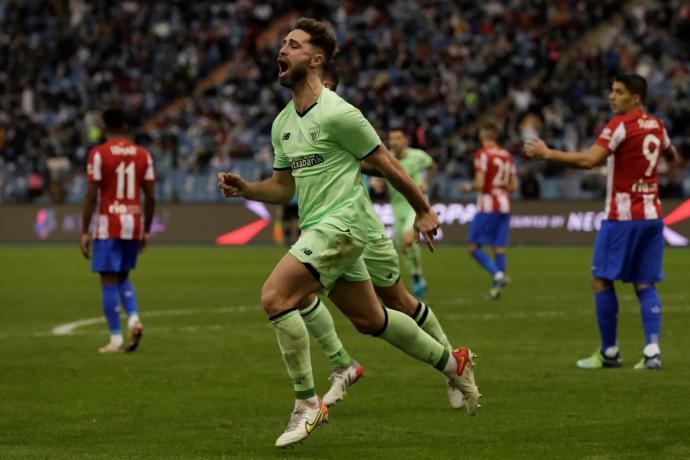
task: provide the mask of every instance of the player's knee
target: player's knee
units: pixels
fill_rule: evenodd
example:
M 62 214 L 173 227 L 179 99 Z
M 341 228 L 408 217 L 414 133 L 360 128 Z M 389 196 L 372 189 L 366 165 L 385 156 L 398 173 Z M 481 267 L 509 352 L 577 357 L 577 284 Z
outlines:
M 592 277 L 591 282 L 592 289 L 594 292 L 598 292 L 606 290 L 613 288 L 613 284 L 611 281 L 596 277 Z
M 475 251 L 478 247 L 478 245 L 476 244 L 468 244 L 467 247 L 468 252 L 471 253 Z
M 357 330 L 359 332 L 366 335 L 375 335 L 381 332 L 384 325 L 384 321 L 373 318 L 362 317 L 360 318 L 350 318 L 352 323 Z
M 260 301 L 263 308 L 269 317 L 278 314 L 286 309 L 294 307 L 293 305 L 289 305 L 289 299 L 285 295 L 281 293 L 279 289 L 275 288 L 270 285 L 265 284 L 261 291 Z

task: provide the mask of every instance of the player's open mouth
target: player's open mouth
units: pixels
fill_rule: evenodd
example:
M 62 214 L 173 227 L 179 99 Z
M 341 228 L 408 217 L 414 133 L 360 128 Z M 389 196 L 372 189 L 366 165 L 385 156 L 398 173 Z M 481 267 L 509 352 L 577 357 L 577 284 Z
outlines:
M 289 67 L 289 63 L 287 60 L 283 59 L 279 59 L 278 61 L 279 71 L 279 77 L 282 77 L 288 71 Z

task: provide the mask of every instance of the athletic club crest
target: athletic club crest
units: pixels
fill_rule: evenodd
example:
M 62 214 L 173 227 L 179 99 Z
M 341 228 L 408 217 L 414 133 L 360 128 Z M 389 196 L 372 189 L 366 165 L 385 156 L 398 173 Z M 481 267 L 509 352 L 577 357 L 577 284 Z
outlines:
M 316 142 L 318 140 L 320 133 L 320 129 L 319 127 L 309 128 L 309 136 L 312 142 Z

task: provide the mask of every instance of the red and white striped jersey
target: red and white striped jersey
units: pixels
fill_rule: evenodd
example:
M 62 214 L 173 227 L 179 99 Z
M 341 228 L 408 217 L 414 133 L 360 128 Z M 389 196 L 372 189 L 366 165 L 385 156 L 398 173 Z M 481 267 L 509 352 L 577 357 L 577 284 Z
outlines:
M 597 145 L 604 147 L 610 154 L 607 161 L 606 219 L 620 221 L 657 219 L 663 217 L 657 180 L 657 171 L 658 161 L 662 152 L 670 147 L 670 140 L 662 120 L 645 113 L 638 109 L 615 117 L 604 128 L 596 141 Z
M 485 177 L 483 190 L 478 195 L 477 212 L 494 212 L 509 213 L 511 210 L 511 194 L 509 190 L 512 176 L 515 175 L 515 168 L 510 152 L 497 145 L 480 148 L 475 154 L 474 166 L 475 172 L 483 172 Z
M 155 181 L 155 177 L 152 158 L 147 150 L 125 139 L 115 139 L 102 144 L 92 149 L 87 157 L 87 177 L 89 182 L 98 183 L 99 193 L 99 209 L 93 235 L 93 239 L 114 239 L 137 240 L 142 238 L 144 225 L 141 201 L 141 190 L 145 181 Z

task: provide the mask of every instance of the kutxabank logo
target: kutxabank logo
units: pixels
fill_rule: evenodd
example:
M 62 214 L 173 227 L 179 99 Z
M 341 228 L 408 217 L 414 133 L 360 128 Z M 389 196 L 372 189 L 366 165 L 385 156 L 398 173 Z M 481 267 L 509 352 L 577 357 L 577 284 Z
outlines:
M 247 200 L 245 203 L 245 207 L 257 215 L 260 219 L 216 238 L 216 244 L 221 245 L 243 245 L 248 243 L 270 223 L 271 219 L 270 213 L 264 204 L 260 202 Z

